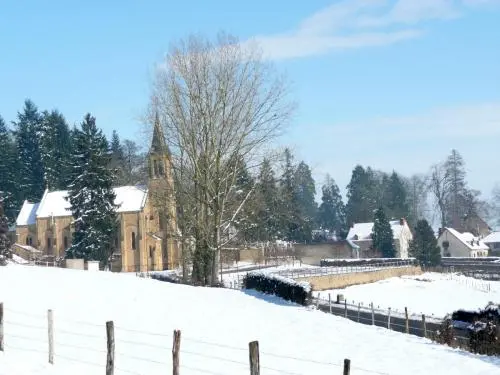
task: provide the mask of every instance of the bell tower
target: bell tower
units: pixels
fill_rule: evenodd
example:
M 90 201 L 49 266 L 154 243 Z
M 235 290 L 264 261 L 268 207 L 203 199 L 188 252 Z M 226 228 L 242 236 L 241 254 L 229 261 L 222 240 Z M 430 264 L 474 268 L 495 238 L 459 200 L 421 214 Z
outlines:
M 177 229 L 177 215 L 171 157 L 157 113 L 155 118 L 152 141 L 148 155 L 149 193 L 149 197 L 153 210 L 156 214 L 157 218 L 156 223 L 159 230 L 154 234 L 161 239 L 162 244 L 161 247 L 163 263 L 163 269 L 171 269 L 177 267 L 180 263 L 179 250 L 176 239 Z

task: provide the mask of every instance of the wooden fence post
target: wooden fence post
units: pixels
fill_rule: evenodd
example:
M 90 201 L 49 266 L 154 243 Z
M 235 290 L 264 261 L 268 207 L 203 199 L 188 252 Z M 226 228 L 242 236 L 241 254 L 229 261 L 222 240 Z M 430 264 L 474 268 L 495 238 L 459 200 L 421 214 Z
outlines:
M 425 314 L 422 314 L 422 320 L 424 335 L 425 338 L 427 338 L 427 332 L 426 323 Z
M 107 346 L 107 352 L 106 371 L 106 375 L 113 375 L 114 373 L 114 362 L 115 346 L 114 329 L 114 325 L 113 321 L 107 321 L 106 324 Z
M 328 294 L 329 302 L 329 311 L 331 315 L 332 312 L 332 306 L 331 297 L 331 293 Z
M 48 312 L 48 331 L 49 359 L 49 363 L 52 364 L 54 363 L 54 344 L 53 323 L 53 311 L 49 309 Z
M 362 304 L 358 303 L 358 310 L 357 321 L 359 324 L 360 320 L 360 305 Z
M 4 329 L 3 325 L 4 317 L 4 308 L 3 303 L 0 303 L 0 351 L 4 352 Z
M 259 349 L 259 345 L 258 341 L 254 341 L 249 343 L 249 349 L 250 371 L 250 375 L 259 375 L 260 373 Z
M 389 307 L 388 310 L 388 327 L 387 327 L 390 331 L 391 327 L 391 307 Z
M 375 318 L 374 309 L 374 305 L 372 301 L 371 305 L 372 321 L 372 325 L 375 325 Z
M 409 334 L 409 323 L 408 310 L 406 306 L 405 309 L 405 329 L 407 334 Z
M 179 375 L 180 360 L 179 355 L 180 357 L 180 351 L 181 331 L 179 330 L 174 330 L 173 343 L 172 352 L 173 374 L 174 375 Z
M 350 359 L 344 359 L 343 375 L 350 375 Z
M 344 313 L 344 317 L 346 318 L 348 317 L 347 314 L 347 299 L 344 299 L 344 311 L 345 309 Z

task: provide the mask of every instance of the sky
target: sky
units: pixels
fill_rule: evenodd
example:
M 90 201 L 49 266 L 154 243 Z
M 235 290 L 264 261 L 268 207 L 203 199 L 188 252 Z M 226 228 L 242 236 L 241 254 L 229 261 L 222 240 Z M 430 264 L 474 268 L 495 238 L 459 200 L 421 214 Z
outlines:
M 258 41 L 268 59 L 289 79 L 298 108 L 280 144 L 291 146 L 299 159 L 307 162 L 312 168 L 319 189 L 327 173 L 333 177 L 344 192 L 356 163 L 390 172 L 394 170 L 404 175 L 427 172 L 432 164 L 444 160 L 454 147 L 464 156 L 470 186 L 489 196 L 494 185 L 500 182 L 500 0 L 344 0 L 274 1 L 194 0 L 176 1 L 144 0 L 70 1 L 0 0 L 0 115 L 7 121 L 13 121 L 26 98 L 31 98 L 40 109 L 59 109 L 71 124 L 79 123 L 87 111 L 92 113 L 108 136 L 115 128 L 122 137 L 146 143 L 140 118 L 146 109 L 153 68 L 162 61 L 171 43 L 192 33 L 200 33 L 211 37 L 224 30 L 244 41 Z

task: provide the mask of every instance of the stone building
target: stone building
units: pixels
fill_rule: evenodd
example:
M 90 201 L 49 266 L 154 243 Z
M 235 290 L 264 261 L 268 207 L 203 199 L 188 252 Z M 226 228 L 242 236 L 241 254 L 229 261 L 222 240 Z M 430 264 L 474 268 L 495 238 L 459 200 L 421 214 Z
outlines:
M 148 154 L 148 165 L 149 177 L 147 186 L 123 186 L 114 188 L 116 196 L 115 203 L 119 206 L 117 210 L 119 226 L 115 239 L 115 251 L 112 270 L 126 272 L 171 269 L 180 265 L 180 251 L 177 239 L 176 208 L 174 194 L 170 155 L 159 121 L 156 119 L 151 147 Z M 43 254 L 55 258 L 62 258 L 71 244 L 73 228 L 69 202 L 66 199 L 67 191 L 50 191 L 46 190 L 40 202 L 36 203 L 25 201 L 16 221 L 16 244 L 23 246 L 29 246 L 38 250 Z

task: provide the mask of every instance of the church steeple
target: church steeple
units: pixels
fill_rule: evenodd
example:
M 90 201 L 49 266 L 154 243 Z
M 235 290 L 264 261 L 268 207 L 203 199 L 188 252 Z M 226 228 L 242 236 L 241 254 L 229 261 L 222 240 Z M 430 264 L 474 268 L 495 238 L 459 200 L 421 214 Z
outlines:
M 153 135 L 150 151 L 150 153 L 163 154 L 169 154 L 168 148 L 166 144 L 165 138 L 159 119 L 158 113 L 156 113 L 155 118 L 154 126 Z
M 158 113 L 156 113 L 153 132 L 153 136 L 149 153 L 149 176 L 151 180 L 168 177 L 168 173 L 170 168 L 170 163 L 169 152 L 159 118 Z

